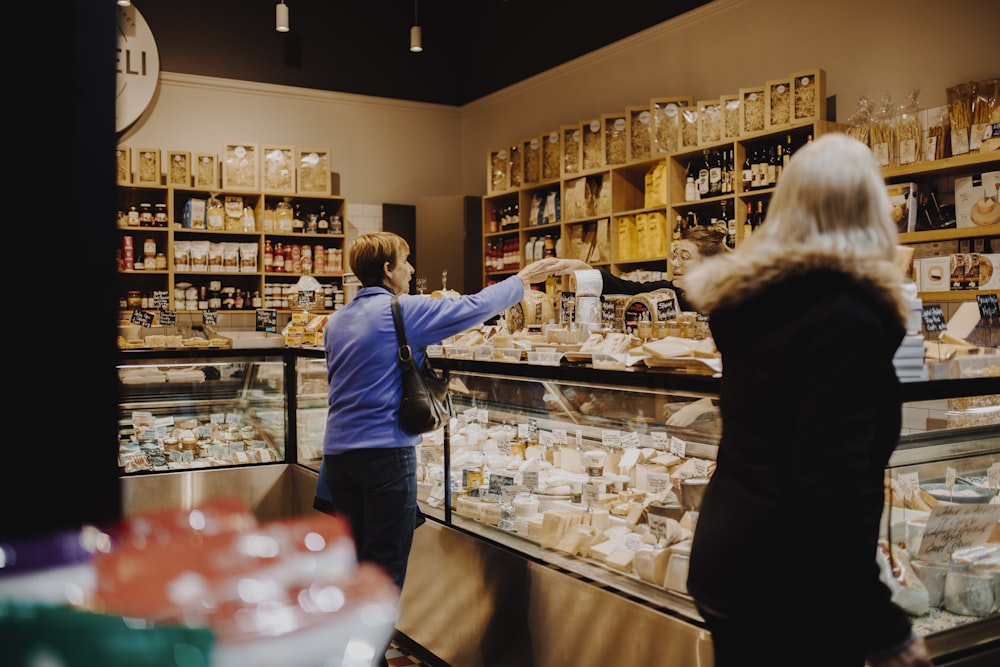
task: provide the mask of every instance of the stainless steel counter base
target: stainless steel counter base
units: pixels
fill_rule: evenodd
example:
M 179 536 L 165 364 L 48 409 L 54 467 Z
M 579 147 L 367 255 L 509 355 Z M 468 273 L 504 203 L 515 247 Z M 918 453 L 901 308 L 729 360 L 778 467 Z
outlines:
M 709 634 L 692 624 L 630 600 L 605 589 L 430 520 L 416 531 L 397 629 L 451 665 L 465 667 L 563 667 L 567 665 L 673 665 L 689 667 L 711 667 L 712 653 Z

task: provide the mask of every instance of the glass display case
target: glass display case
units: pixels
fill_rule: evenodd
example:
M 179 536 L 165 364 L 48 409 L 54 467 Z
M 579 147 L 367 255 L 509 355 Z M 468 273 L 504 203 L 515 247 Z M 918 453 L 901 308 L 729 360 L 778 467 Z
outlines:
M 118 456 L 123 475 L 285 462 L 285 442 L 288 438 L 284 350 L 160 350 L 122 352 L 117 365 L 120 387 Z
M 701 620 L 686 590 L 687 547 L 696 523 L 700 487 L 713 471 L 720 435 L 717 378 L 649 369 L 596 370 L 584 364 L 552 366 L 438 358 L 449 374 L 455 416 L 449 429 L 426 434 L 418 449 L 419 501 L 426 514 L 455 529 L 597 583 L 699 624 Z M 979 607 L 945 597 L 943 579 L 934 583 L 950 565 L 929 565 L 915 543 L 933 510 L 918 499 L 968 512 L 997 506 L 1000 483 L 1000 400 L 996 378 L 980 376 L 904 383 L 903 433 L 886 472 L 887 492 L 884 538 L 928 582 L 928 609 L 912 614 L 916 630 L 930 639 L 938 655 L 985 640 L 1000 640 L 1000 530 L 995 517 L 955 539 L 951 547 L 980 546 L 977 556 L 988 560 Z M 318 469 L 326 398 L 325 366 L 321 351 L 296 359 L 298 461 Z

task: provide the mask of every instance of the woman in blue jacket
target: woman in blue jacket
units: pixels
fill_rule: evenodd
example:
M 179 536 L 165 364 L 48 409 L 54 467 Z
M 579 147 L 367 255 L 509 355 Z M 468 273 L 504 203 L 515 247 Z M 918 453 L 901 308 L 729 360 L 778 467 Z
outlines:
M 387 232 L 363 234 L 350 245 L 350 268 L 362 285 L 352 300 L 330 316 L 323 333 L 329 385 L 327 418 L 317 496 L 317 508 L 344 515 L 350 522 L 359 560 L 373 562 L 384 568 L 401 590 L 404 581 L 417 513 L 416 447 L 422 436 L 405 433 L 399 425 L 398 412 L 402 392 L 398 345 L 390 304 L 393 295 L 399 296 L 405 332 L 418 366 L 424 366 L 426 346 L 478 325 L 520 301 L 531 284 L 549 276 L 553 259 L 539 260 L 506 279 L 473 294 L 451 299 L 408 294 L 414 269 L 408 261 L 409 245 L 401 236 Z

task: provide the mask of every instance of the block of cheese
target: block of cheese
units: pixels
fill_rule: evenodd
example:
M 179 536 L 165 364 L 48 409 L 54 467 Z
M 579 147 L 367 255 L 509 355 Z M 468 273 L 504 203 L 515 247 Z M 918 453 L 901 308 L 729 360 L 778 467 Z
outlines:
M 658 586 L 662 586 L 664 582 L 670 553 L 669 549 L 644 546 L 635 551 L 633 567 L 635 573 L 640 579 Z
M 501 506 L 497 503 L 484 503 L 481 508 L 481 520 L 486 523 L 495 526 L 499 524 L 502 513 Z
M 600 508 L 594 509 L 583 515 L 584 520 L 583 523 L 596 529 L 600 532 L 607 530 L 610 526 L 610 514 L 607 509 Z
M 462 516 L 473 519 L 478 521 L 482 521 L 482 508 L 483 504 L 479 499 L 466 496 L 459 496 L 456 505 L 456 513 Z
M 597 530 L 590 526 L 577 525 L 569 528 L 554 548 L 558 551 L 574 556 L 586 556 L 589 552 L 591 546 L 601 533 Z
M 569 512 L 553 510 L 548 510 L 542 514 L 542 521 L 541 532 L 539 542 L 543 548 L 554 548 L 570 527 L 581 524 L 582 513 L 578 512 Z
M 635 554 L 633 550 L 623 547 L 618 547 L 604 560 L 605 564 L 616 569 L 627 572 L 631 572 Z
M 619 463 L 619 469 L 621 470 L 630 469 L 638 463 L 640 456 L 640 449 L 636 447 L 628 447 L 621 456 Z

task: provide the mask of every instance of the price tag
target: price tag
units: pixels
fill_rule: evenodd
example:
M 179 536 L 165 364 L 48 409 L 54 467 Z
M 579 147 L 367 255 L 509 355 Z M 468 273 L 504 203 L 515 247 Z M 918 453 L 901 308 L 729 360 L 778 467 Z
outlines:
M 955 468 L 949 466 L 946 469 L 945 483 L 949 490 L 952 490 L 956 481 L 957 473 Z
M 585 504 L 589 507 L 597 504 L 599 493 L 599 489 L 596 484 L 582 484 L 582 496 Z
M 980 314 L 983 319 L 991 320 L 997 318 L 1000 313 L 1000 307 L 998 307 L 998 294 L 981 294 L 976 296 L 979 308 Z
M 152 325 L 154 316 L 152 312 L 144 311 L 140 309 L 134 309 L 130 319 L 130 323 L 139 325 L 143 327 L 151 327 Z
M 605 301 L 602 297 L 601 308 L 601 322 L 605 327 L 613 329 L 615 324 L 616 306 L 615 302 L 611 301 Z
M 621 440 L 621 444 L 622 448 L 631 448 L 638 447 L 639 443 L 639 438 L 638 433 L 633 431 L 624 435 Z
M 277 311 L 273 309 L 256 309 L 256 331 L 269 332 L 275 332 L 277 328 Z
M 163 309 L 169 306 L 169 292 L 166 290 L 153 290 L 153 307 L 159 309 Z
M 649 432 L 652 446 L 656 449 L 665 451 L 668 447 L 667 440 L 667 436 L 666 432 L 660 431 Z
M 709 462 L 703 459 L 693 458 L 692 461 L 694 466 L 695 472 L 698 477 L 708 477 L 708 472 Z
M 528 440 L 530 431 L 530 425 L 527 423 L 518 423 L 517 428 L 517 435 L 518 439 L 523 440 Z
M 646 476 L 647 493 L 656 494 L 667 489 L 671 489 L 670 475 L 665 473 L 648 473 Z
M 553 429 L 552 434 L 552 440 L 553 444 L 560 446 L 564 446 L 568 443 L 567 436 L 567 431 L 564 429 Z
M 621 447 L 621 440 L 620 431 L 607 429 L 603 429 L 602 432 L 602 443 L 606 448 L 613 449 Z
M 487 408 L 477 408 L 477 414 L 476 419 L 479 423 L 484 424 L 488 424 L 488 414 L 489 412 Z
M 917 472 L 901 474 L 898 477 L 898 481 L 906 499 L 912 498 L 919 488 L 919 476 Z
M 176 311 L 172 310 L 165 309 L 160 311 L 159 316 L 159 324 L 162 326 L 172 326 L 176 324 Z
M 924 327 L 927 332 L 937 332 L 945 330 L 947 326 L 946 320 L 942 308 L 939 304 L 932 304 L 923 306 L 922 317 Z
M 203 324 L 214 326 L 218 324 L 218 314 L 216 310 L 212 309 L 209 309 L 202 312 L 202 320 Z
M 523 485 L 530 489 L 538 489 L 539 471 L 524 471 L 522 474 Z
M 514 485 L 514 477 L 507 475 L 495 474 L 491 474 L 489 481 L 488 492 L 487 499 L 491 499 L 498 502 L 502 497 L 506 487 L 510 487 Z
M 676 318 L 678 313 L 677 308 L 677 303 L 675 299 L 665 299 L 656 303 L 657 317 L 658 321 L 664 322 L 663 321 Z
M 681 458 L 685 458 L 686 442 L 678 437 L 672 436 L 670 442 L 669 452 Z

